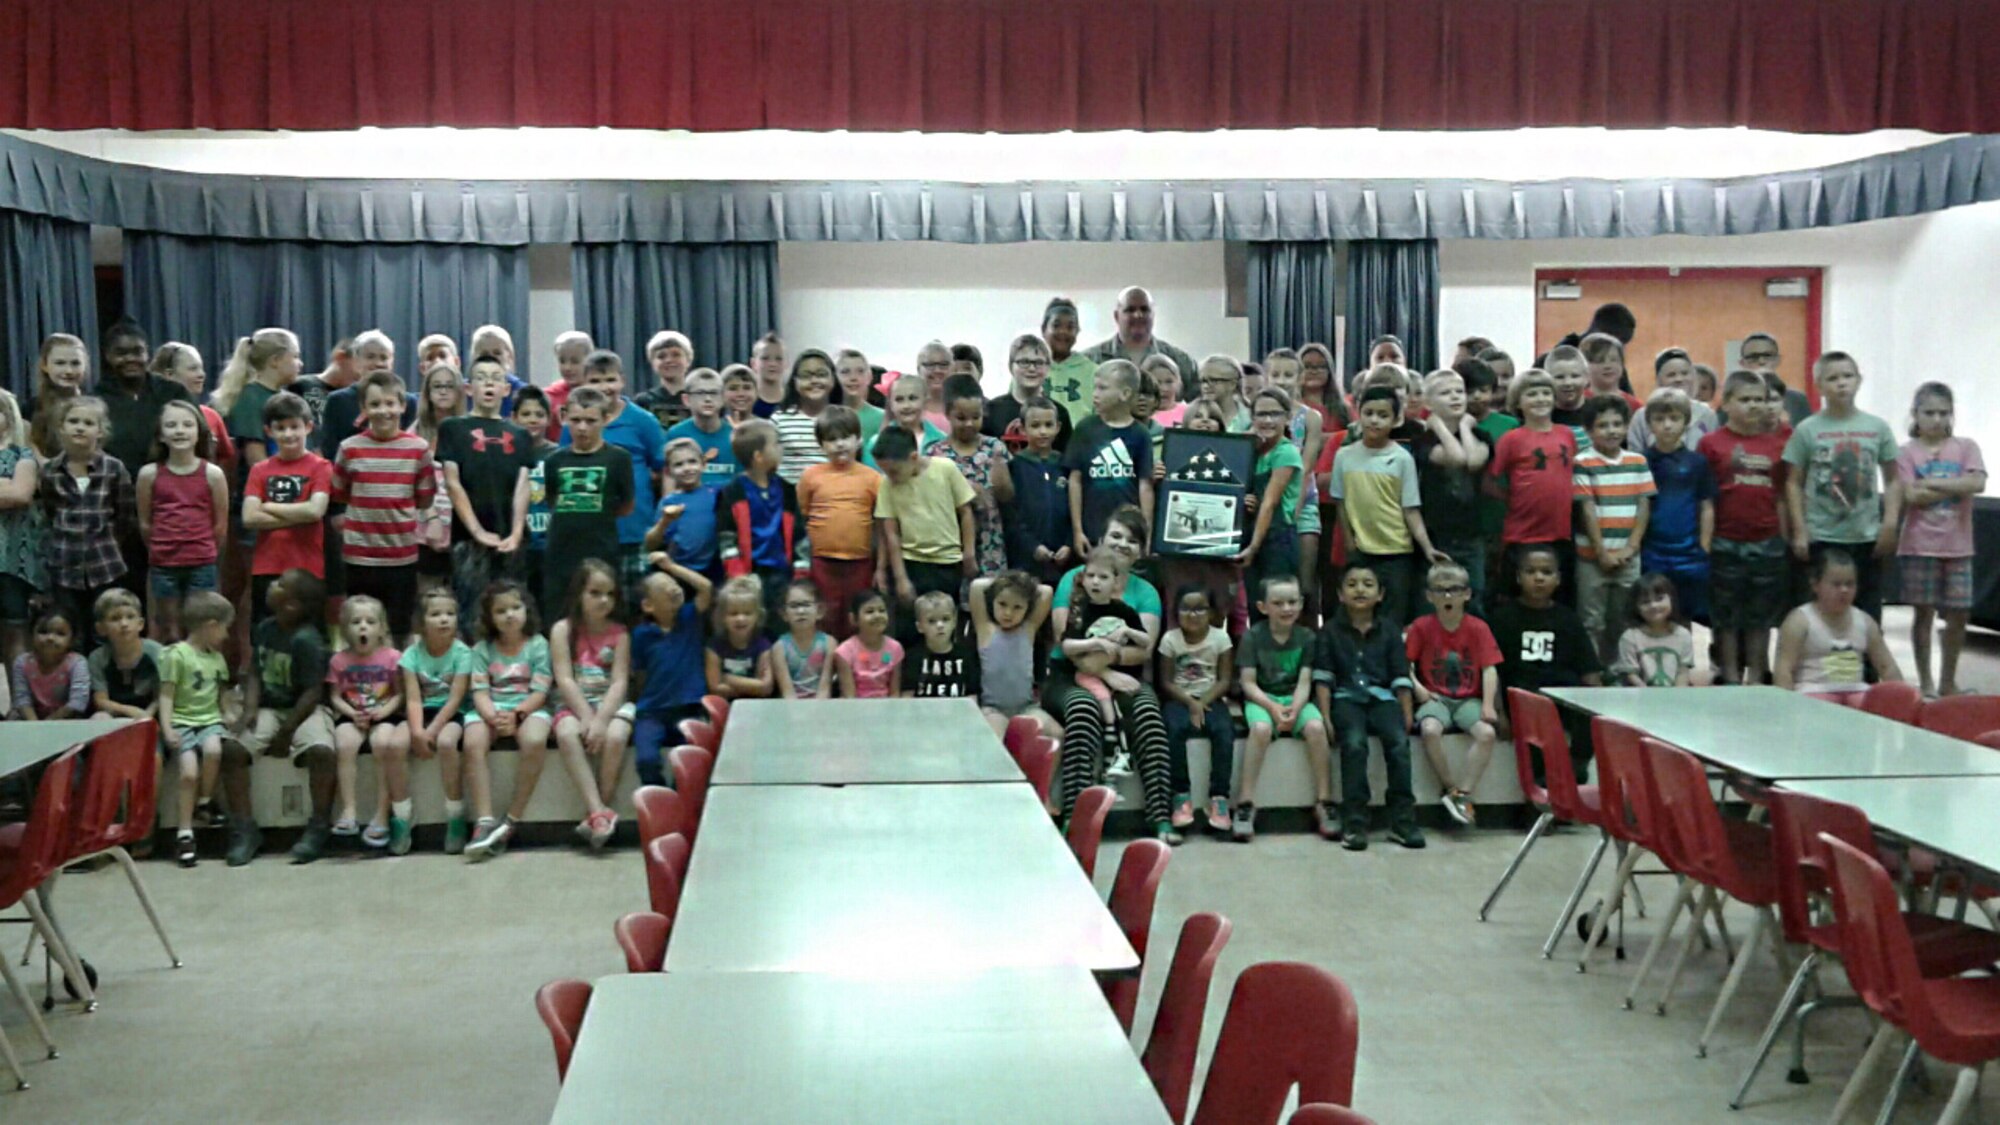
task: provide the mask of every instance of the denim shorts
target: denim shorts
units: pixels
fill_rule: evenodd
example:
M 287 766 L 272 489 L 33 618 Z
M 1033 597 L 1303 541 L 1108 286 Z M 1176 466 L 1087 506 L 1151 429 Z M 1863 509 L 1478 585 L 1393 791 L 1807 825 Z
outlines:
M 184 599 L 188 593 L 199 591 L 214 591 L 218 589 L 218 567 L 212 563 L 189 567 L 172 567 L 156 566 L 151 568 L 149 574 L 150 588 L 153 597 L 164 599 Z

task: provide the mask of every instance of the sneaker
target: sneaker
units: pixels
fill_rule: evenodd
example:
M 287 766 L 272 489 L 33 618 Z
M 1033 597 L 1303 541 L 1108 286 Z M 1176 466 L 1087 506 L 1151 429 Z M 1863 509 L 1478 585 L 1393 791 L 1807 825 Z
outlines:
M 594 814 L 587 816 L 576 825 L 574 830 L 579 840 L 586 844 L 590 842 L 594 819 Z
M 1468 798 L 1463 790 L 1453 789 L 1442 794 L 1440 800 L 1449 815 L 1461 825 L 1469 826 L 1473 825 L 1473 818 L 1467 811 Z
M 1321 801 L 1314 806 L 1316 829 L 1321 837 L 1328 840 L 1339 840 L 1343 834 L 1338 807 L 1331 801 Z
M 503 819 L 489 842 L 489 848 L 493 855 L 497 856 L 505 853 L 518 829 L 518 822 L 510 816 Z
M 213 799 L 197 801 L 193 822 L 196 827 L 214 828 L 227 826 L 228 822 L 226 814 L 216 806 Z
M 1229 804 L 1226 798 L 1218 796 L 1210 798 L 1207 816 L 1207 825 L 1212 832 L 1225 833 L 1231 829 L 1231 816 Z
M 231 867 L 241 867 L 250 863 L 261 848 L 262 838 L 260 830 L 251 817 L 245 816 L 235 819 L 230 829 L 230 841 L 226 856 L 226 864 Z
M 323 857 L 329 844 L 330 829 L 327 821 L 316 819 L 310 821 L 290 852 L 292 864 L 299 865 L 311 863 Z
M 470 843 L 465 846 L 463 853 L 468 863 L 481 862 L 499 853 L 504 847 L 505 837 L 511 832 L 506 823 L 490 818 L 480 818 L 475 825 Z
M 412 824 L 408 819 L 391 815 L 388 846 L 390 853 L 399 856 L 406 855 L 410 851 L 412 842 Z
M 1343 848 L 1350 851 L 1359 851 L 1366 850 L 1368 846 L 1368 839 L 1365 831 L 1344 831 L 1340 842 Z
M 1420 827 L 1411 824 L 1403 827 L 1392 827 L 1389 832 L 1390 839 L 1407 849 L 1422 849 L 1428 846 Z
M 1178 846 L 1184 842 L 1184 835 L 1173 826 L 1172 821 L 1158 821 L 1154 826 L 1154 834 L 1157 839 L 1171 846 Z
M 443 848 L 446 855 L 458 855 L 463 853 L 467 845 L 469 833 L 467 819 L 462 815 L 448 819 Z
M 351 838 L 360 834 L 360 827 L 354 817 L 342 817 L 331 825 L 330 834 L 335 837 Z
M 370 822 L 361 833 L 361 841 L 368 848 L 379 849 L 387 847 L 390 841 L 390 829 L 386 826 Z
M 1477 817 L 1476 806 L 1468 796 L 1460 798 L 1460 806 L 1465 816 L 1465 822 L 1468 826 L 1477 827 Z
M 1172 827 L 1179 829 L 1191 826 L 1195 819 L 1195 813 L 1191 798 L 1188 794 L 1175 794 L 1171 819 Z
M 603 810 L 590 816 L 587 823 L 589 824 L 588 841 L 593 851 L 601 851 L 610 840 L 615 832 L 618 820 L 617 814 L 610 810 Z
M 193 833 L 177 835 L 177 858 L 179 865 L 184 868 L 194 868 L 197 864 L 197 852 Z
M 1256 809 L 1253 803 L 1241 802 L 1236 805 L 1232 812 L 1230 825 L 1231 837 L 1238 842 L 1250 842 L 1255 837 L 1254 822 Z
M 1121 750 L 1110 761 L 1105 770 L 1105 776 L 1110 779 L 1120 779 L 1131 776 L 1132 770 L 1128 754 Z

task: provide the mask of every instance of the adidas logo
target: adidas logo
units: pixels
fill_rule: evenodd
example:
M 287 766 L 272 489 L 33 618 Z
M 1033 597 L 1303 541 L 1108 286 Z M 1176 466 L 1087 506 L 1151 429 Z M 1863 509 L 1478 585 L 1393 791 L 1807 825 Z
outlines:
M 1127 445 L 1121 441 L 1112 441 L 1100 449 L 1090 462 L 1089 475 L 1092 480 L 1114 480 L 1133 479 L 1136 475 Z

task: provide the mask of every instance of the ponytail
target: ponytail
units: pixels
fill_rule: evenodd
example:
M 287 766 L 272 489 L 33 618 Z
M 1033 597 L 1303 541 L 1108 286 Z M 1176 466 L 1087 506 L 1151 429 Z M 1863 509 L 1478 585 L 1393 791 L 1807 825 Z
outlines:
M 255 373 L 250 359 L 254 344 L 249 336 L 239 338 L 230 359 L 222 372 L 217 389 L 212 393 L 212 404 L 218 413 L 226 418 L 246 385 Z

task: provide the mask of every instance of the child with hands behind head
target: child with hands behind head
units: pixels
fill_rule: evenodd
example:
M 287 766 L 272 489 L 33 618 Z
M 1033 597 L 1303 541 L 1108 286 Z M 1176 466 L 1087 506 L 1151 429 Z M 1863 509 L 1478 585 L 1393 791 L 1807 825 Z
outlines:
M 469 839 L 469 827 L 464 813 L 462 760 L 459 752 L 464 729 L 460 721 L 476 661 L 469 647 L 458 638 L 459 624 L 455 592 L 441 587 L 426 591 L 420 598 L 415 640 L 403 653 L 399 663 L 402 668 L 411 754 L 419 760 L 437 757 L 447 820 L 444 850 L 447 855 L 462 854 Z
M 772 670 L 776 679 L 776 697 L 798 699 L 831 698 L 834 678 L 832 658 L 836 643 L 833 637 L 819 628 L 824 612 L 818 590 L 811 581 L 800 579 L 787 585 L 782 605 L 786 630 L 776 641 Z
M 1483 620 L 1467 615 L 1472 586 L 1468 569 L 1454 561 L 1433 566 L 1427 580 L 1427 595 L 1436 612 L 1413 621 L 1405 636 L 1405 653 L 1413 675 L 1411 695 L 1416 707 L 1414 717 L 1428 759 L 1440 783 L 1444 808 L 1459 823 L 1472 827 L 1477 821 L 1472 795 L 1490 759 L 1499 731 L 1498 694 L 1500 653 L 1491 631 Z M 1454 773 L 1444 753 L 1443 735 L 1454 730 L 1468 733 L 1473 738 L 1462 775 Z
M 715 627 L 704 658 L 708 691 L 728 700 L 771 697 L 777 689 L 770 642 L 763 629 L 765 618 L 765 596 L 756 576 L 745 575 L 727 580 L 714 597 Z
M 366 847 L 386 848 L 394 834 L 380 807 L 364 832 L 357 826 L 356 779 L 360 749 L 367 744 L 377 761 L 383 795 L 403 807 L 407 851 L 409 801 L 407 768 L 408 734 L 403 723 L 394 719 L 404 703 L 398 650 L 389 643 L 389 626 L 383 603 L 371 596 L 351 595 L 341 605 L 340 624 L 345 647 L 328 661 L 327 681 L 333 688 L 329 702 L 338 719 L 335 729 L 337 791 L 342 813 L 330 829 L 334 837 L 352 837 L 359 833 Z
M 1059 733 L 1059 726 L 1039 707 L 1035 689 L 1035 640 L 1049 615 L 1054 591 L 1023 570 L 1009 570 L 996 577 L 975 579 L 971 586 L 969 602 L 980 672 L 980 704 L 997 736 L 1004 736 L 1009 718 L 1024 716 L 1035 718 L 1046 735 Z
M 1265 755 L 1274 737 L 1290 735 L 1303 738 L 1314 781 L 1316 824 L 1322 837 L 1338 839 L 1340 828 L 1331 788 L 1330 752 L 1321 709 L 1314 704 L 1312 689 L 1314 669 L 1312 634 L 1298 624 L 1305 602 L 1296 578 L 1285 576 L 1266 579 L 1260 592 L 1259 609 L 1266 619 L 1251 628 L 1239 643 L 1234 657 L 1244 697 L 1244 717 L 1249 733 L 1232 815 L 1231 834 L 1239 843 L 1254 838 L 1257 783 Z
M 1338 834 L 1346 850 L 1364 850 L 1368 844 L 1370 788 L 1367 771 L 1368 739 L 1372 734 L 1381 746 L 1385 766 L 1390 838 L 1408 849 L 1427 845 L 1415 818 L 1410 758 L 1406 734 L 1410 718 L 1412 687 L 1403 640 L 1393 619 L 1377 613 L 1383 595 L 1376 574 L 1366 564 L 1354 564 L 1342 576 L 1339 607 L 1321 634 L 1314 672 L 1317 698 L 1339 737 L 1342 781 L 1341 823 Z
M 621 602 L 618 573 L 602 559 L 582 560 L 572 578 L 565 615 L 550 631 L 549 641 L 559 706 L 554 715 L 553 728 L 561 756 L 590 811 L 576 829 L 594 851 L 601 850 L 615 832 L 618 817 L 609 805 L 620 779 L 636 710 L 626 699 L 629 687 L 631 641 L 626 628 L 616 620 Z M 599 767 L 593 779 L 585 756 L 597 757 Z
M 468 863 L 479 862 L 503 853 L 524 814 L 543 769 L 552 723 L 547 706 L 553 687 L 552 658 L 532 596 L 523 582 L 503 578 L 490 585 L 481 597 L 480 641 L 475 645 L 470 700 L 463 717 L 466 784 L 471 793 L 475 822 L 464 853 Z M 505 820 L 494 820 L 488 753 L 500 743 L 510 739 L 518 749 L 514 789 Z
M 661 749 L 683 720 L 704 716 L 701 700 L 707 687 L 702 622 L 712 605 L 712 586 L 705 577 L 673 561 L 661 552 L 652 557 L 658 569 L 647 575 L 641 586 L 641 621 L 632 632 L 632 664 L 643 680 L 636 700 L 633 739 L 636 770 L 642 785 L 668 785 Z

